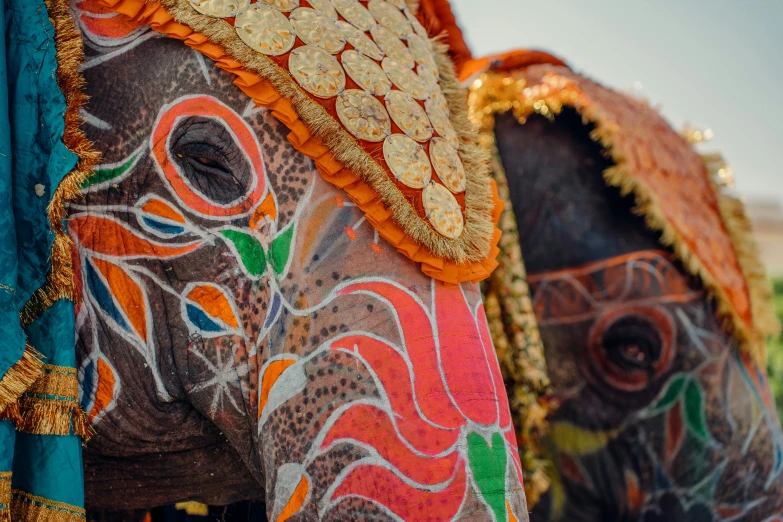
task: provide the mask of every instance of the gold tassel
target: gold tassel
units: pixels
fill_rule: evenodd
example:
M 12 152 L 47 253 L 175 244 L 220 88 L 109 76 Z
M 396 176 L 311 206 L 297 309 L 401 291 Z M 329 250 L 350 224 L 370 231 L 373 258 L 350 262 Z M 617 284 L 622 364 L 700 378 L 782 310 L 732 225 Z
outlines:
M 85 415 L 76 401 L 61 400 L 25 394 L 19 401 L 21 416 L 20 421 L 16 423 L 17 430 L 28 433 L 43 435 L 66 435 L 73 434 L 78 435 L 87 440 L 92 436 L 92 430 L 88 425 Z
M 0 522 L 10 522 L 11 487 L 12 479 L 12 472 L 8 471 L 9 472 L 0 472 Z
M 43 364 L 41 360 L 43 356 L 39 353 L 31 346 L 28 343 L 21 357 L 14 365 L 9 368 L 0 380 L 0 414 L 6 415 L 2 418 L 13 418 L 14 413 L 18 413 L 18 409 L 15 404 L 20 396 L 38 379 L 41 374 Z M 11 411 L 5 412 L 11 408 Z
M 12 490 L 11 505 L 11 514 L 14 522 L 83 522 L 86 518 L 85 510 L 76 506 L 51 500 L 15 489 Z

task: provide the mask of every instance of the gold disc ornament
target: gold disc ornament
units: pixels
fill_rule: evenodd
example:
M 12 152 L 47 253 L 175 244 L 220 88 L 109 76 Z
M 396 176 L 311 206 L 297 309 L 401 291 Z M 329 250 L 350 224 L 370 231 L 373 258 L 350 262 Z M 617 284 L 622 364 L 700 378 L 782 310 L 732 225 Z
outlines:
M 314 9 L 318 11 L 323 15 L 329 18 L 334 21 L 338 20 L 338 16 L 336 11 L 330 0 L 308 0 L 310 4 Z
M 336 96 L 345 89 L 346 78 L 343 70 L 336 57 L 318 47 L 311 45 L 295 48 L 291 53 L 289 59 L 289 70 L 293 77 L 305 90 L 320 98 L 330 98 Z
M 373 96 L 361 90 L 355 89 L 349 89 L 337 96 L 336 111 L 341 122 L 349 132 L 359 139 L 374 142 L 382 142 L 391 132 L 391 121 L 383 105 Z
M 258 4 L 259 3 L 267 5 L 275 8 L 281 11 L 285 12 L 289 12 L 299 7 L 300 3 L 299 0 L 259 0 Z
M 356 0 L 331 0 L 337 11 L 347 21 L 362 31 L 368 31 L 377 24 L 370 11 Z
M 405 15 L 417 35 L 423 38 L 429 38 L 428 32 L 420 22 L 415 15 L 410 9 L 405 9 L 404 12 Z
M 419 142 L 426 142 L 432 137 L 433 133 L 427 116 L 423 108 L 408 94 L 401 91 L 393 90 L 388 93 L 385 98 L 386 106 L 391 117 L 395 124 L 408 136 Z
M 295 30 L 296 34 L 301 40 L 307 44 L 319 47 L 332 54 L 336 54 L 343 50 L 345 46 L 345 38 L 342 33 L 331 19 L 312 8 L 300 7 L 292 12 L 289 19 Z
M 236 17 L 234 27 L 237 34 L 242 41 L 254 50 L 266 55 L 277 56 L 282 55 L 291 50 L 295 42 L 295 37 L 293 28 L 286 16 L 276 9 L 267 5 L 259 3 L 254 3 L 240 10 Z
M 414 67 L 415 62 L 410 52 L 403 42 L 390 31 L 382 26 L 377 25 L 369 31 L 375 42 L 386 55 L 400 63 L 404 67 L 410 68 Z
M 235 16 L 237 12 L 249 4 L 251 0 L 189 0 L 190 5 L 198 12 L 207 16 L 218 18 L 223 18 Z
M 447 113 L 444 110 L 437 97 L 430 97 L 425 102 L 425 109 L 432 125 L 435 131 L 443 138 L 455 149 L 459 150 L 459 141 L 457 133 L 452 124 Z
M 453 193 L 460 193 L 465 191 L 466 187 L 466 173 L 462 162 L 457 151 L 449 145 L 447 141 L 441 138 L 433 138 L 430 144 L 430 157 L 435 172 L 443 184 Z
M 342 53 L 341 59 L 343 67 L 352 80 L 361 88 L 377 96 L 382 96 L 389 92 L 392 86 L 391 82 L 379 65 L 374 61 L 355 50 L 348 50 Z
M 384 157 L 387 164 L 397 180 L 408 187 L 416 189 L 424 188 L 431 181 L 432 169 L 428 157 L 422 146 L 407 136 L 399 134 L 389 135 L 385 140 L 383 147 Z
M 449 238 L 456 239 L 461 236 L 464 228 L 464 218 L 459 203 L 451 192 L 442 185 L 438 184 L 433 181 L 426 186 L 423 191 L 423 203 L 428 221 L 432 224 L 433 228 L 440 234 Z
M 378 22 L 382 26 L 388 29 L 398 37 L 406 37 L 413 32 L 413 29 L 403 13 L 396 7 L 385 0 L 370 0 L 368 4 L 368 9 Z
M 382 67 L 384 71 L 391 80 L 395 86 L 419 100 L 425 100 L 429 95 L 429 90 L 427 85 L 412 69 L 408 68 L 393 58 L 387 57 L 382 62 Z
M 384 54 L 376 44 L 366 34 L 347 22 L 341 20 L 336 22 L 337 27 L 342 33 L 346 40 L 358 51 L 372 59 L 379 61 L 383 59 Z

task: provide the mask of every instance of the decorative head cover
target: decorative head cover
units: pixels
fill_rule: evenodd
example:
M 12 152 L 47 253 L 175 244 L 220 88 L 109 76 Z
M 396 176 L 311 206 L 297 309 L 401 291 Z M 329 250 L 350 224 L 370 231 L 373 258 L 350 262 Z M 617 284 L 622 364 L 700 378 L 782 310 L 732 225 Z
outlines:
M 718 313 L 744 349 L 763 367 L 765 356 L 765 338 L 779 328 L 771 312 L 770 293 L 763 267 L 758 260 L 749 227 L 738 201 L 720 192 L 698 153 L 646 103 L 603 87 L 563 67 L 548 65 L 535 65 L 514 73 L 487 72 L 472 83 L 471 103 L 474 119 L 484 127 L 493 128 L 495 113 L 512 111 L 521 122 L 534 113 L 554 118 L 564 107 L 572 107 L 594 128 L 591 137 L 602 145 L 611 156 L 615 164 L 603 174 L 607 183 L 636 198 L 638 209 L 650 228 L 661 231 L 661 242 L 670 247 L 691 273 L 699 277 L 715 299 Z
M 106 6 L 160 32 L 181 39 L 217 62 L 218 66 L 237 75 L 236 84 L 260 105 L 267 107 L 292 130 L 289 138 L 296 148 L 314 160 L 325 179 L 345 190 L 383 237 L 410 259 L 421 263 L 424 273 L 446 282 L 477 281 L 487 278 L 494 268 L 500 231 L 494 227 L 500 208 L 482 149 L 467 117 L 465 96 L 443 47 L 430 41 L 426 31 L 403 0 L 258 0 L 159 0 L 101 0 Z

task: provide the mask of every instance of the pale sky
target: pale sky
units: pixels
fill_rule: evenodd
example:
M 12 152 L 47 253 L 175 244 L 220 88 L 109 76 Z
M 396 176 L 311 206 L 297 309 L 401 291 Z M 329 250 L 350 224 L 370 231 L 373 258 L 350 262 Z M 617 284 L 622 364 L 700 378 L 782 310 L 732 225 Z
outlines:
M 677 130 L 687 121 L 699 127 L 712 129 L 715 137 L 701 149 L 721 151 L 734 169 L 738 189 L 744 196 L 783 198 L 783 0 L 450 0 L 472 50 L 477 56 L 518 48 L 538 48 L 560 56 L 574 69 L 610 87 L 630 92 L 635 82 L 642 82 L 641 94 L 660 108 Z

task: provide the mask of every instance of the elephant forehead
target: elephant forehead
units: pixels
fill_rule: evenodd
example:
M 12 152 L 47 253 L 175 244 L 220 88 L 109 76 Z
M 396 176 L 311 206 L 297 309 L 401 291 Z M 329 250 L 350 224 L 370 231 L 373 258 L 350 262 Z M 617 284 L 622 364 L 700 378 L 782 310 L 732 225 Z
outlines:
M 134 23 L 182 40 L 235 76 L 235 83 L 258 105 L 268 107 L 291 131 L 289 139 L 299 151 L 314 160 L 325 179 L 343 189 L 367 217 L 378 233 L 408 257 L 421 264 L 425 274 L 447 282 L 476 281 L 486 278 L 494 268 L 498 233 L 494 226 L 501 208 L 485 168 L 484 153 L 466 117 L 465 93 L 459 86 L 445 52 L 437 49 L 405 4 L 378 2 L 366 7 L 361 3 L 339 14 L 379 50 L 372 57 L 352 58 L 349 75 L 344 68 L 342 51 L 347 47 L 346 37 L 329 15 L 310 8 L 242 2 L 208 8 L 187 0 L 165 0 L 154 9 L 144 8 L 142 0 L 110 0 L 111 10 L 129 15 Z M 368 92 L 356 88 L 363 77 L 388 75 L 382 89 Z M 438 156 L 437 169 L 433 169 L 430 148 L 432 138 L 443 138 L 441 147 L 451 148 Z M 426 203 L 423 190 L 437 188 L 446 201 L 437 208 Z M 454 184 L 438 176 L 447 171 L 465 171 L 466 182 Z M 357 57 L 356 50 L 348 49 L 344 56 Z M 402 143 L 409 153 L 399 154 Z

